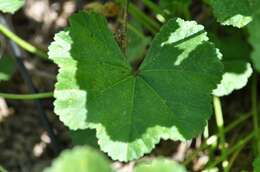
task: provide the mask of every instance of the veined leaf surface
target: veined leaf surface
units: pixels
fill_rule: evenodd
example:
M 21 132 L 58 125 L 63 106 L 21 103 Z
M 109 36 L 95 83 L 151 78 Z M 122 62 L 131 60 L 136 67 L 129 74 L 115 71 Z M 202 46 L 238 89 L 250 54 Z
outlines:
M 160 32 L 156 35 L 144 60 L 138 70 L 133 70 L 108 29 L 106 19 L 94 13 L 87 13 L 81 12 L 70 17 L 70 26 L 68 30 L 56 34 L 55 40 L 49 48 L 49 56 L 59 67 L 58 81 L 55 90 L 55 111 L 63 122 L 72 130 L 89 128 L 96 129 L 98 142 L 102 150 L 114 159 L 127 161 L 141 157 L 145 153 L 149 153 L 161 139 L 184 140 L 190 139 L 199 134 L 203 129 L 212 112 L 211 101 L 211 93 L 221 79 L 223 66 L 217 57 L 217 52 L 213 44 L 208 42 L 208 38 L 202 26 L 193 21 L 185 21 L 181 19 L 173 19 L 163 26 Z

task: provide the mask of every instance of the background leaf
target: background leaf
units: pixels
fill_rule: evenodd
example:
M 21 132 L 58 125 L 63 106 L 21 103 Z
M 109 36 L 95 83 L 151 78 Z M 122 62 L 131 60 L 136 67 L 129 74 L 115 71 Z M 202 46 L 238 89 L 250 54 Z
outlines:
M 86 147 L 75 147 L 74 149 L 70 150 L 66 150 L 63 152 L 61 154 L 52 164 L 51 167 L 45 169 L 43 172 L 89 172 L 112 172 L 112 170 L 110 167 L 109 163 L 101 154 L 90 148 Z
M 260 69 L 260 38 L 260 34 L 259 30 L 260 24 L 260 12 L 259 12 L 255 14 L 254 19 L 248 26 L 248 30 L 250 35 L 249 36 L 249 41 L 253 48 L 253 51 L 251 55 L 251 58 L 253 62 L 254 66 L 259 73 Z
M 224 65 L 224 74 L 221 82 L 215 90 L 213 90 L 213 94 L 216 96 L 223 96 L 228 95 L 234 91 L 234 90 L 238 90 L 244 87 L 247 83 L 249 78 L 252 74 L 253 70 L 250 63 L 249 62 L 250 46 L 243 39 L 240 35 L 235 32 L 231 32 L 231 34 L 229 33 L 223 34 L 223 36 L 213 36 L 212 34 L 212 39 L 217 47 L 223 55 L 222 57 L 222 61 Z
M 23 6 L 25 2 L 23 1 L 25 0 L 0 0 L 0 9 L 2 12 L 9 13 L 13 13 L 15 12 Z
M 0 167 L 0 172 L 7 172 L 1 165 Z
M 254 172 L 260 172 L 260 158 L 258 158 L 253 162 Z
M 0 57 L 0 83 L 1 81 L 5 81 L 9 80 L 11 76 L 14 71 L 15 67 L 15 65 L 14 61 L 11 57 L 7 56 L 3 55 L 5 56 Z
M 209 0 L 209 4 L 212 6 L 214 14 L 218 21 L 223 25 L 231 25 L 239 28 L 243 27 L 253 20 L 252 19 L 252 18 L 255 11 L 258 10 L 259 6 L 260 5 L 258 0 L 213 0 Z

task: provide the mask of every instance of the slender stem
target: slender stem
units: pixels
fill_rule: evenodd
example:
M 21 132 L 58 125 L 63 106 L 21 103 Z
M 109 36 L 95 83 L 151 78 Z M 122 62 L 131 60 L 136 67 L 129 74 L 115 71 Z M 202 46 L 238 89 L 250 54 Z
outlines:
M 251 92 L 251 96 L 252 110 L 253 123 L 255 134 L 255 139 L 257 147 L 257 154 L 260 154 L 260 143 L 258 123 L 258 117 L 257 100 L 257 76 L 255 73 L 252 78 Z
M 129 23 L 127 23 L 128 30 L 133 32 L 139 37 L 145 39 L 145 37 L 142 32 L 141 32 L 134 26 Z M 124 23 L 122 22 L 124 21 L 119 19 L 119 22 L 122 23 Z
M 150 0 L 143 0 L 143 3 L 155 13 L 157 14 L 161 14 L 163 16 L 167 16 L 167 14 L 156 4 Z
M 208 165 L 207 169 L 213 168 L 214 167 L 221 162 L 225 161 L 226 160 L 226 156 L 230 155 L 231 154 L 238 149 L 243 149 L 243 148 L 246 144 L 247 143 L 255 136 L 255 133 L 253 132 L 251 133 L 247 136 L 245 137 L 241 137 L 240 141 L 234 146 L 228 150 L 226 155 L 225 156 L 221 155 L 221 157 L 220 157 L 215 161 L 209 165 Z
M 6 27 L 4 25 L 0 24 L 0 32 L 10 39 L 14 41 L 16 43 L 21 47 L 27 51 L 31 53 L 35 54 L 44 59 L 48 59 L 48 57 L 46 53 L 44 51 L 37 48 L 28 42 L 24 40 L 11 31 Z
M 43 93 L 27 94 L 18 94 L 4 93 L 0 93 L 0 97 L 3 98 L 7 99 L 22 100 L 27 100 L 42 99 L 49 98 L 53 97 L 53 92 L 45 92 L 47 93 Z
M 128 19 L 128 12 L 129 0 L 124 0 L 123 11 L 123 21 L 122 25 L 123 29 L 122 27 L 123 32 L 122 39 L 122 49 L 125 54 L 127 54 L 127 47 L 128 41 L 127 37 L 128 25 L 127 27 Z
M 227 126 L 224 131 L 226 133 L 228 132 L 240 124 L 245 121 L 250 117 L 251 117 L 251 114 L 241 114 L 241 116 L 236 120 Z M 204 149 L 206 149 L 208 146 L 207 142 L 204 142 L 199 148 L 192 152 L 192 154 L 188 156 L 188 157 L 184 162 L 183 164 L 186 165 L 188 165 L 199 153 L 200 152 Z M 219 133 L 215 136 L 219 137 L 220 135 Z
M 149 17 L 143 12 L 141 10 L 131 3 L 129 5 L 129 13 L 137 20 L 141 23 L 150 31 L 154 34 L 160 29 L 160 24 L 159 24 L 155 21 Z
M 218 128 L 218 132 L 220 136 L 220 142 L 221 154 L 224 156 L 222 157 L 226 157 L 227 152 L 226 145 L 225 137 L 224 126 L 224 122 L 222 110 L 221 103 L 221 101 L 219 97 L 214 96 L 213 101 L 215 113 L 216 123 Z
M 238 156 L 242 150 L 243 148 L 244 147 L 240 147 L 232 156 L 229 161 L 228 168 L 227 166 L 227 171 L 231 171 L 230 170 L 232 167 L 234 163 L 238 157 Z

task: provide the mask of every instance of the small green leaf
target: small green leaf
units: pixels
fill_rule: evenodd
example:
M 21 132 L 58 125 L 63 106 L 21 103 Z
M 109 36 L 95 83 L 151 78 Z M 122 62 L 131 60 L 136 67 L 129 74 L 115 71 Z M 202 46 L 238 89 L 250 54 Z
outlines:
M 258 158 L 253 162 L 254 172 L 260 172 L 260 158 Z
M 260 39 L 260 34 L 259 30 L 260 26 L 260 12 L 259 12 L 255 14 L 254 19 L 248 26 L 249 34 L 250 34 L 249 39 L 249 41 L 253 48 L 253 51 L 251 55 L 251 58 L 253 62 L 254 66 L 259 73 L 260 71 Z
M 5 13 L 13 13 L 17 11 L 19 9 L 24 5 L 24 0 L 0 0 L 0 11 L 1 11 Z
M 94 150 L 90 148 L 86 147 L 75 147 L 74 149 L 70 150 L 66 150 L 63 152 L 61 154 L 57 159 L 55 159 L 51 166 L 51 167 L 45 169 L 43 172 L 112 172 L 112 170 L 109 164 L 109 163 L 101 154 Z
M 96 129 L 98 141 L 101 149 L 114 159 L 127 161 L 138 158 L 145 154 L 150 152 L 161 139 L 184 140 L 190 139 L 199 134 L 205 126 L 207 120 L 212 113 L 211 100 L 211 93 L 221 79 L 222 73 L 222 65 L 217 57 L 217 52 L 213 44 L 207 42 L 208 38 L 202 26 L 193 21 L 175 20 L 169 20 L 155 37 L 145 59 L 138 70 L 133 70 L 113 38 L 113 34 L 109 31 L 105 18 L 97 14 L 81 12 L 70 17 L 70 27 L 67 31 L 56 34 L 55 41 L 49 46 L 49 56 L 59 67 L 58 81 L 55 87 L 54 95 L 56 99 L 55 103 L 55 112 L 65 124 L 72 129 L 82 129 L 89 128 Z
M 215 90 L 213 90 L 213 94 L 220 97 L 223 96 L 228 95 L 235 90 L 238 90 L 244 87 L 247 83 L 249 78 L 252 74 L 253 70 L 249 61 L 250 47 L 243 40 L 240 35 L 234 35 L 234 32 L 232 32 L 232 35 L 226 35 L 222 37 L 215 37 L 213 38 L 214 42 L 215 43 L 217 48 L 219 48 L 221 53 L 223 54 L 222 61 L 224 65 L 224 72 L 225 72 L 221 81 L 221 82 Z
M 185 168 L 174 161 L 173 160 L 161 159 L 156 159 L 151 162 L 143 163 L 139 165 L 135 168 L 134 172 L 187 172 Z
M 240 28 L 243 27 L 252 21 L 252 18 L 254 13 L 260 5 L 259 0 L 209 0 L 209 4 L 213 7 L 213 11 L 218 21 L 219 22 L 223 25 L 229 25 Z
M 5 56 L 0 57 L 0 82 L 2 81 L 6 81 L 10 79 L 11 75 L 12 74 L 14 70 L 15 64 L 12 58 L 8 56 L 3 55 Z

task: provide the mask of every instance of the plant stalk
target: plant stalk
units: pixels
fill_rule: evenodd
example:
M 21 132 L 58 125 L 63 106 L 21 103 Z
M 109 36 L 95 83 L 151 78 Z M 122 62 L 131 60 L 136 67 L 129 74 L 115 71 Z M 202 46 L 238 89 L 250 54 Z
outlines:
M 218 132 L 220 137 L 220 146 L 222 156 L 225 158 L 226 161 L 227 155 L 226 157 L 227 153 L 225 137 L 224 124 L 223 114 L 222 110 L 221 101 L 219 97 L 214 96 L 213 99 L 214 108 L 215 114 L 216 123 L 218 128 Z
M 127 54 L 127 48 L 128 40 L 127 36 L 128 28 L 128 14 L 129 0 L 124 0 L 123 9 L 123 16 L 122 31 L 122 42 L 121 40 L 122 44 L 121 42 L 122 49 L 125 55 Z
M 39 99 L 52 98 L 53 96 L 53 92 L 45 92 L 47 93 L 43 93 L 27 94 L 20 94 L 4 93 L 0 93 L 0 97 L 3 98 L 7 99 L 20 100 L 32 100 Z
M 46 60 L 50 60 L 48 58 L 48 56 L 44 51 L 37 48 L 28 42 L 24 40 L 11 31 L 6 27 L 4 25 L 0 24 L 0 32 L 7 37 L 13 41 L 22 48 L 29 52 L 33 54 L 35 54 L 42 58 Z
M 257 100 L 257 76 L 255 73 L 252 78 L 251 89 L 251 95 L 252 111 L 252 115 L 253 123 L 255 134 L 255 140 L 257 148 L 256 147 L 257 153 L 258 156 L 260 153 L 260 140 L 259 136 L 260 132 L 259 134 L 258 117 Z

